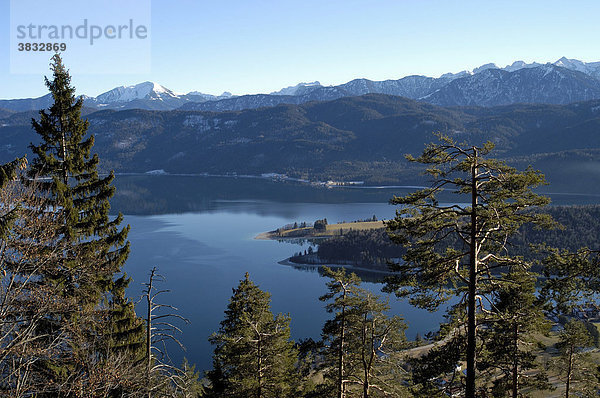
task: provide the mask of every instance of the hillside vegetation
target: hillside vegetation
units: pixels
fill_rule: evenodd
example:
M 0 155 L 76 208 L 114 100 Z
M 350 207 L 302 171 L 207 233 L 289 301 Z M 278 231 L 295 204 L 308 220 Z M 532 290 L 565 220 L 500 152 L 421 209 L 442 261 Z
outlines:
M 558 247 L 572 251 L 576 251 L 583 246 L 594 250 L 600 247 L 600 206 L 596 205 L 588 206 L 555 206 L 544 210 L 562 225 L 565 229 L 536 229 L 530 226 L 523 227 L 519 232 L 511 238 L 510 245 L 515 252 L 527 257 L 536 256 L 530 250 L 528 246 L 546 244 L 552 247 Z M 317 254 L 320 260 L 325 263 L 345 263 L 359 265 L 364 268 L 370 268 L 382 270 L 388 270 L 387 260 L 391 258 L 400 258 L 405 252 L 404 248 L 392 242 L 383 227 L 377 229 L 349 230 L 345 233 L 320 242 Z M 449 240 L 449 244 L 455 245 L 459 242 Z M 306 262 L 313 263 L 315 259 L 311 258 Z M 296 262 L 302 262 L 302 258 L 296 258 Z
M 89 131 L 96 136 L 95 149 L 100 157 L 102 170 L 114 169 L 117 173 L 162 170 L 168 173 L 232 173 L 245 174 L 280 173 L 313 180 L 360 180 L 370 183 L 422 183 L 417 166 L 407 164 L 403 155 L 421 150 L 424 143 L 431 142 L 434 130 L 444 133 L 459 141 L 478 143 L 491 139 L 496 145 L 496 155 L 521 168 L 530 164 L 544 171 L 554 191 L 570 191 L 600 193 L 600 184 L 588 184 L 588 180 L 600 178 L 600 147 L 597 132 L 600 128 L 600 100 L 564 105 L 514 105 L 486 108 L 475 107 L 457 108 L 444 108 L 399 97 L 375 94 L 323 102 L 313 102 L 301 105 L 286 105 L 233 112 L 107 110 L 86 114 L 90 124 Z M 39 141 L 32 132 L 30 122 L 35 112 L 9 113 L 0 114 L 0 161 L 8 161 L 21 153 L 30 143 Z

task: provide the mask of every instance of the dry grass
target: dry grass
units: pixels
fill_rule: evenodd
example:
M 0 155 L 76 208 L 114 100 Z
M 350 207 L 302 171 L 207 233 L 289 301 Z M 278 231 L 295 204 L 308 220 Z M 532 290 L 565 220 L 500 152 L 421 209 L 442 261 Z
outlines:
M 366 222 L 354 222 L 334 224 L 328 224 L 325 231 L 318 231 L 311 227 L 294 229 L 283 231 L 282 232 L 279 238 L 288 236 L 291 237 L 330 237 L 340 235 L 351 230 L 368 230 L 384 228 L 383 221 L 368 221 Z

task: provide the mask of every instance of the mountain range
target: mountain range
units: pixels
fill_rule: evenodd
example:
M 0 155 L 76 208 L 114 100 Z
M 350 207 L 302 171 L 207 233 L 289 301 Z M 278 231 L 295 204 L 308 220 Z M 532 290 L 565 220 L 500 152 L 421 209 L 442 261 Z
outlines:
M 302 104 L 312 101 L 325 101 L 374 93 L 400 96 L 442 106 L 495 106 L 522 103 L 568 104 L 573 102 L 600 99 L 600 62 L 584 62 L 564 57 L 553 63 L 542 64 L 517 61 L 503 68 L 490 64 L 483 65 L 471 71 L 444 74 L 438 78 L 413 75 L 396 80 L 374 81 L 359 78 L 337 86 L 323 86 L 319 82 L 301 83 L 267 94 L 262 94 L 235 96 L 228 92 L 216 96 L 195 91 L 184 94 L 178 94 L 156 83 L 146 82 L 131 86 L 121 86 L 94 97 L 84 96 L 84 105 L 92 110 L 109 109 L 123 110 L 128 109 L 161 110 L 234 111 L 275 106 L 281 104 Z M 41 109 L 50 106 L 51 97 L 47 95 L 39 98 L 0 100 L 0 116 L 7 113 Z
M 314 180 L 360 180 L 372 184 L 425 184 L 416 166 L 404 160 L 404 154 L 421 152 L 425 143 L 433 141 L 432 131 L 444 132 L 460 142 L 480 143 L 489 139 L 497 145 L 494 155 L 522 169 L 530 164 L 546 173 L 552 192 L 574 192 L 600 195 L 600 99 L 563 105 L 541 104 L 523 104 L 483 107 L 442 107 L 401 97 L 382 94 L 367 94 L 362 96 L 341 98 L 329 101 L 314 101 L 300 105 L 282 104 L 273 107 L 220 112 L 187 110 L 165 111 L 150 111 L 141 109 L 88 111 L 89 130 L 95 137 L 94 151 L 99 154 L 102 169 L 121 173 L 224 174 L 285 174 L 290 177 Z M 38 114 L 34 111 L 6 114 L 0 118 L 0 164 L 26 153 L 29 143 L 40 141 L 31 128 L 31 118 Z M 512 72 L 488 69 L 489 73 L 502 75 Z

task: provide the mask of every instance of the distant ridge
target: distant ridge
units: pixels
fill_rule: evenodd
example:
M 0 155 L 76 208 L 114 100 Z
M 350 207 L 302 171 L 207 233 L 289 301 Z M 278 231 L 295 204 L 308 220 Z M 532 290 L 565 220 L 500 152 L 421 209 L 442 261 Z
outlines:
M 86 107 L 101 109 L 121 109 L 172 110 L 180 108 L 184 110 L 218 111 L 252 109 L 275 106 L 281 104 L 300 104 L 312 101 L 324 101 L 373 93 L 400 96 L 444 106 L 493 106 L 520 103 L 536 103 L 563 104 L 600 98 L 600 62 L 584 62 L 563 57 L 553 63 L 542 64 L 518 61 L 501 68 L 492 63 L 483 65 L 471 71 L 444 74 L 438 78 L 414 75 L 395 80 L 377 81 L 358 79 L 335 86 L 323 86 L 319 82 L 301 83 L 267 94 L 234 96 L 229 91 L 217 96 L 195 91 L 184 94 L 176 93 L 157 83 L 149 82 L 115 88 L 95 97 L 83 96 Z M 15 111 L 37 110 L 49 106 L 50 100 L 48 96 L 30 99 L 0 100 L 0 109 Z
M 114 170 L 119 173 L 144 173 L 159 170 L 175 174 L 286 175 L 293 178 L 324 181 L 364 181 L 369 184 L 416 185 L 425 183 L 415 166 L 406 162 L 404 154 L 422 152 L 423 145 L 433 139 L 432 132 L 437 131 L 450 135 L 458 141 L 480 143 L 489 139 L 498 145 L 494 155 L 524 169 L 530 164 L 546 174 L 554 192 L 600 193 L 600 147 L 600 99 L 566 105 L 522 104 L 494 107 L 442 107 L 401 97 L 381 94 L 367 94 L 362 96 L 341 98 L 333 101 L 317 101 L 296 105 L 282 104 L 277 106 L 238 111 L 210 112 L 193 111 L 103 110 L 85 114 L 90 123 L 89 132 L 95 135 L 95 149 L 102 160 L 103 170 Z M 31 129 L 31 118 L 37 116 L 35 111 L 8 113 L 0 121 L 0 164 L 26 153 L 29 143 L 39 139 Z M 488 69 L 489 74 L 507 76 L 510 72 Z M 555 73 L 550 69 L 547 78 Z M 562 74 L 566 69 L 557 67 Z

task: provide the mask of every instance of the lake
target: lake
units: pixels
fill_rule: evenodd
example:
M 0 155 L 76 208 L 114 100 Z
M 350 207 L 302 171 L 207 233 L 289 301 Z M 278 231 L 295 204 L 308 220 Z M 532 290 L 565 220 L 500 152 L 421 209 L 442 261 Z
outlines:
M 394 194 L 403 195 L 414 190 L 402 187 L 373 189 L 316 187 L 304 184 L 256 179 L 188 176 L 119 176 L 116 180 L 117 194 L 113 201 L 113 209 L 125 213 L 125 223 L 131 224 L 131 253 L 124 269 L 133 279 L 127 294 L 134 300 L 138 300 L 151 268 L 156 266 L 166 280 L 159 287 L 171 291 L 161 296 L 162 302 L 178 307 L 179 314 L 189 319 L 192 324 L 183 326 L 181 340 L 187 349 L 185 353 L 171 346 L 170 354 L 177 365 L 185 355 L 200 370 L 210 369 L 212 348 L 207 339 L 219 326 L 232 291 L 246 272 L 260 288 L 271 293 L 273 313 L 290 313 L 293 339 L 319 338 L 321 328 L 328 315 L 318 297 L 325 293 L 325 279 L 315 270 L 303 270 L 278 263 L 295 252 L 307 249 L 307 245 L 253 239 L 257 234 L 289 223 L 315 220 L 326 217 L 330 223 L 369 218 L 375 214 L 379 220 L 393 217 L 395 208 L 386 203 Z M 436 330 L 444 312 L 431 313 L 417 309 L 392 296 L 390 300 L 392 314 L 402 315 L 409 325 L 407 336 L 412 339 L 417 334 Z M 560 204 L 600 203 L 597 197 L 570 194 L 551 196 Z M 379 293 L 382 284 L 365 283 L 364 287 Z M 145 306 L 138 303 L 138 314 L 144 314 Z

